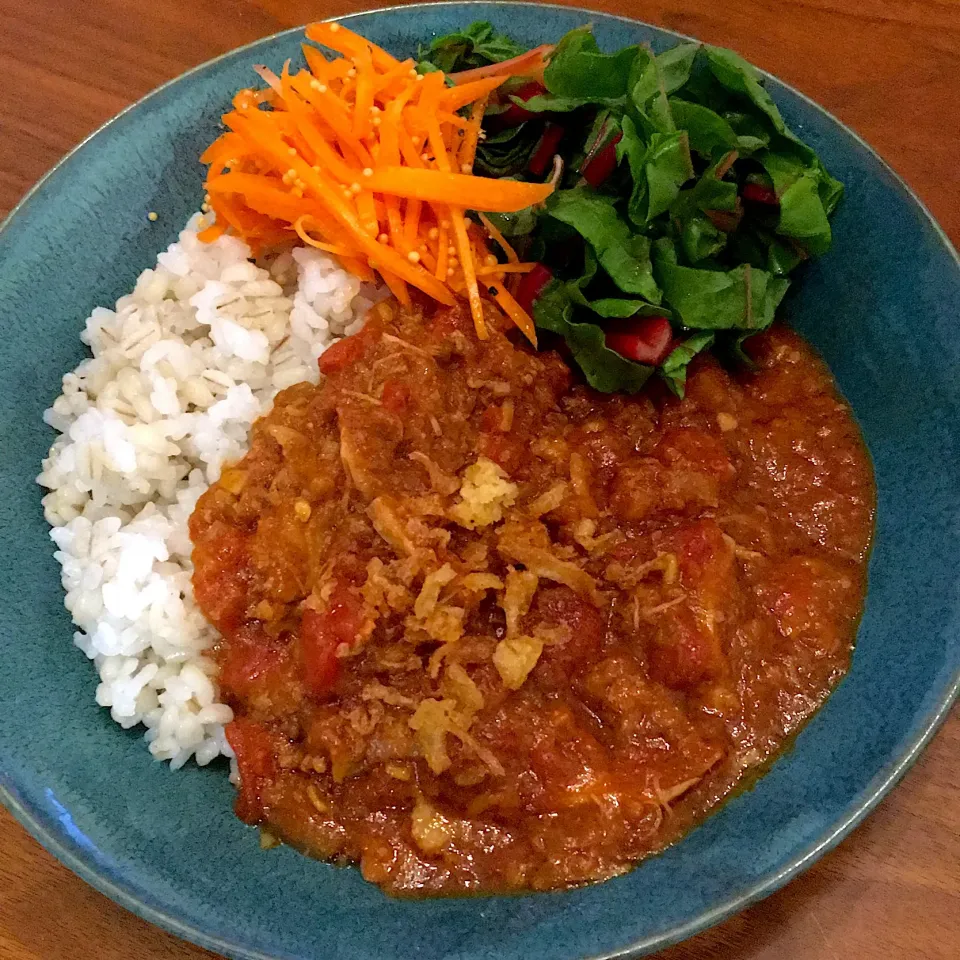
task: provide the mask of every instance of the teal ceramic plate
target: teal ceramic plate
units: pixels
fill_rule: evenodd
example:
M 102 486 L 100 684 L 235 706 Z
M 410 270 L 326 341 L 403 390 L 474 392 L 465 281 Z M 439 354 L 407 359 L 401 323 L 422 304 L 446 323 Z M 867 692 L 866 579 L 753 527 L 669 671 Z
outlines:
M 771 79 L 768 87 L 786 117 L 849 188 L 835 221 L 835 249 L 811 268 L 788 308 L 793 322 L 823 353 L 853 406 L 875 461 L 879 490 L 879 519 L 868 603 L 851 674 L 769 775 L 669 851 L 628 875 L 591 888 L 556 894 L 415 902 L 390 901 L 353 870 L 312 862 L 287 849 L 261 854 L 255 836 L 231 814 L 232 790 L 222 769 L 171 771 L 152 760 L 136 734 L 121 732 L 94 703 L 95 672 L 70 642 L 72 634 L 34 480 L 52 437 L 40 419 L 58 390 L 61 375 L 81 360 L 80 325 L 95 304 L 111 304 L 168 243 L 201 199 L 200 151 L 212 136 L 233 91 L 251 82 L 250 66 L 298 57 L 300 33 L 293 30 L 236 51 L 170 83 L 115 119 L 68 157 L 26 198 L 0 232 L 0 293 L 4 335 L 0 340 L 0 571 L 5 611 L 0 626 L 0 783 L 3 800 L 37 839 L 88 882 L 143 917 L 190 940 L 237 958 L 538 960 L 641 955 L 690 935 L 771 892 L 835 844 L 858 823 L 901 776 L 943 719 L 957 691 L 960 662 L 960 379 L 960 265 L 949 243 L 916 198 L 862 141 L 802 95 Z M 350 25 L 396 53 L 411 54 L 419 42 L 482 16 L 533 46 L 589 19 L 607 49 L 643 40 L 662 50 L 678 37 L 627 19 L 538 4 L 448 4 L 358 14 Z

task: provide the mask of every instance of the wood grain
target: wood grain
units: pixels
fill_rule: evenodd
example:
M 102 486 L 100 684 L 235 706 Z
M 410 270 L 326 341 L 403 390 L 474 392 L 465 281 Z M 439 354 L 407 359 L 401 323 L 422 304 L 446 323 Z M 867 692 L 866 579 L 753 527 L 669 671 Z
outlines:
M 630 15 L 736 49 L 814 98 L 860 133 L 912 186 L 955 241 L 960 244 L 960 2 L 952 0 L 592 0 L 595 8 Z M 0 0 L 0 55 L 8 93 L 0 102 L 0 216 L 65 152 L 118 111 L 166 79 L 233 47 L 310 19 L 338 15 L 375 4 L 343 0 L 51 0 Z M 788 887 L 717 928 L 661 954 L 661 960 L 840 960 L 881 957 L 885 960 L 949 960 L 960 951 L 960 717 L 956 712 L 902 785 L 854 835 Z M 213 956 L 151 927 L 86 886 L 41 849 L 6 812 L 0 811 L 0 960 L 187 960 Z

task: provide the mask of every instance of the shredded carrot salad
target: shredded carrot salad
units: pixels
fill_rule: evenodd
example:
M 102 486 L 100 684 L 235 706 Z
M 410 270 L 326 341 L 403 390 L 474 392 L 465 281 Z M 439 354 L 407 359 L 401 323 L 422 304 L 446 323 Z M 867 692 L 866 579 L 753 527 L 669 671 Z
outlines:
M 544 57 L 541 50 L 469 75 L 448 78 L 440 71 L 419 75 L 412 60 L 401 60 L 337 23 L 318 23 L 307 27 L 306 38 L 342 55 L 329 60 L 318 47 L 303 45 L 307 68 L 291 75 L 288 60 L 279 76 L 262 66 L 256 69 L 268 88 L 239 91 L 223 121 L 228 130 L 200 156 L 208 168 L 206 202 L 215 219 L 199 236 L 208 242 L 226 232 L 242 237 L 256 251 L 294 238 L 332 254 L 353 274 L 368 281 L 378 274 L 401 303 L 410 304 L 410 286 L 449 306 L 459 297 L 468 299 L 478 337 L 486 338 L 481 293 L 487 293 L 534 344 L 537 340 L 532 319 L 503 287 L 504 274 L 527 271 L 535 264 L 522 264 L 484 216 L 485 230 L 465 216 L 465 211 L 513 212 L 546 200 L 553 186 L 474 176 L 473 166 L 488 98 L 506 79 Z M 485 232 L 503 248 L 510 262 L 502 265 L 487 247 Z

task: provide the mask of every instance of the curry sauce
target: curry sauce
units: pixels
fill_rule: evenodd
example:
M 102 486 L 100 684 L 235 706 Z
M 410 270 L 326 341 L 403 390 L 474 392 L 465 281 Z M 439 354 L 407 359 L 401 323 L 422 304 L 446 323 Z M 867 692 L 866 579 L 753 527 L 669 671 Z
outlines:
M 478 341 L 466 309 L 410 310 L 389 301 L 376 307 L 362 332 L 331 347 L 321 358 L 322 382 L 287 388 L 253 429 L 249 453 L 202 497 L 191 520 L 197 600 L 219 633 L 220 690 L 236 716 L 227 731 L 239 768 L 237 815 L 318 858 L 358 862 L 367 879 L 398 895 L 559 888 L 618 875 L 674 839 L 773 756 L 819 706 L 847 670 L 864 596 L 875 500 L 870 462 L 854 420 L 824 365 L 798 336 L 778 327 L 750 342 L 757 369 L 730 374 L 708 356 L 692 363 L 683 401 L 653 387 L 636 396 L 602 395 L 576 383 L 558 354 L 534 352 L 492 325 L 489 340 Z

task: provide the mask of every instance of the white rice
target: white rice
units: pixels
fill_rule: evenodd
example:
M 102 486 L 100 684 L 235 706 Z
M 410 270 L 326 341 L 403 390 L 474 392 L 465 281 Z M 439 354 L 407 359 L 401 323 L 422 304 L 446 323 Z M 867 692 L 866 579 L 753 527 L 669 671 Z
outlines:
M 332 341 L 359 328 L 365 311 L 379 296 L 319 251 L 302 247 L 260 265 L 250 261 L 250 249 L 237 238 L 223 237 L 209 245 L 197 240 L 198 214 L 113 310 L 96 308 L 80 336 L 94 355 L 63 378 L 63 392 L 43 417 L 58 433 L 37 482 L 51 490 L 42 500 L 62 572 L 66 606 L 78 628 L 73 641 L 96 665 L 100 678 L 95 698 L 124 729 L 143 723 L 151 754 L 178 769 L 192 756 L 203 766 L 220 754 L 231 755 L 222 727 L 233 717 L 229 707 L 219 702 L 213 661 L 204 654 L 217 638 L 193 600 L 188 519 L 200 495 L 219 477 L 221 466 L 243 455 L 250 426 L 283 387 L 318 376 L 316 359 Z

